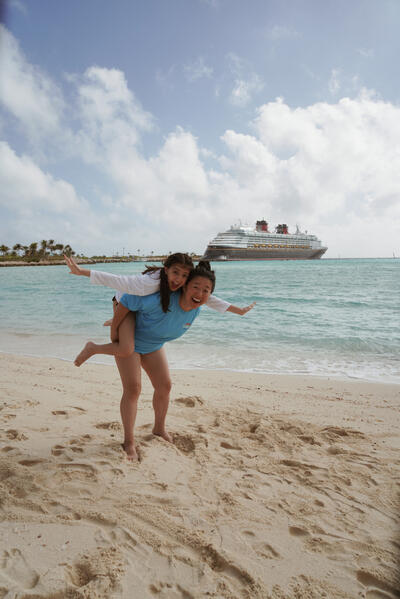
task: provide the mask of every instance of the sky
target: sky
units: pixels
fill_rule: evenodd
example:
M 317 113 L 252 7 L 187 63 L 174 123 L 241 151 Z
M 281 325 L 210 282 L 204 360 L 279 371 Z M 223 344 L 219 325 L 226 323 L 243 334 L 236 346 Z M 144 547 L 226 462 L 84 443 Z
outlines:
M 123 0 L 74 0 L 67 2 L 48 0 L 1 0 L 0 49 L 0 243 L 10 247 L 50 238 L 86 255 L 188 251 L 203 254 L 209 240 L 235 223 L 252 224 L 265 217 L 272 231 L 279 222 L 317 235 L 328 248 L 326 257 L 400 257 L 400 43 L 400 4 L 399 0 Z

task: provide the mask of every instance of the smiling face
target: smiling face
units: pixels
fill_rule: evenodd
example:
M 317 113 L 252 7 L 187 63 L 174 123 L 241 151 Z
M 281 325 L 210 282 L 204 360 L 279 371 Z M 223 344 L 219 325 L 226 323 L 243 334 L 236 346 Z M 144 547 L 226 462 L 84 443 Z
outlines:
M 182 296 L 181 307 L 185 310 L 191 310 L 199 307 L 207 302 L 212 292 L 212 282 L 208 278 L 201 276 L 196 276 L 186 284 Z
M 191 268 L 187 266 L 176 263 L 168 267 L 164 267 L 164 270 L 167 276 L 168 282 L 169 287 L 171 291 L 176 291 L 184 285 L 186 281 L 191 270 Z

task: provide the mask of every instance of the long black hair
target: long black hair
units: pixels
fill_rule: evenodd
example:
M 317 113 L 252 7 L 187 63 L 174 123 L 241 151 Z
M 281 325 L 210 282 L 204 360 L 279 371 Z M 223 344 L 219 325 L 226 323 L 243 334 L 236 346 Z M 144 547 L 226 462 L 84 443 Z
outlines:
M 165 271 L 165 267 L 168 268 L 176 264 L 192 269 L 194 266 L 192 259 L 188 254 L 178 252 L 170 255 L 163 263 L 163 267 L 151 266 L 146 266 L 146 270 L 141 273 L 144 274 L 160 271 L 160 300 L 162 308 L 164 312 L 168 312 L 171 291 L 169 287 L 167 275 Z
M 213 270 L 211 270 L 210 263 L 207 261 L 200 261 L 196 267 L 191 271 L 187 279 L 186 284 L 196 277 L 199 276 L 209 279 L 212 285 L 212 292 L 214 291 L 216 280 L 215 274 Z

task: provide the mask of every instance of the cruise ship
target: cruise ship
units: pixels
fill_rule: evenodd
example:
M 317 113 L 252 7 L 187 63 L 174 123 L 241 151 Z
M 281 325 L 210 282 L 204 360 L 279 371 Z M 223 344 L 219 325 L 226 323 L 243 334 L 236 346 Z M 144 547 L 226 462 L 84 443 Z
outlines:
M 291 234 L 286 224 L 280 224 L 275 227 L 275 232 L 269 232 L 268 224 L 264 219 L 257 221 L 255 227 L 247 225 L 232 225 L 229 230 L 218 234 L 215 238 L 210 241 L 204 254 L 203 258 L 209 260 L 267 260 L 318 259 L 328 250 L 315 235 L 301 232 L 297 226 L 295 233 Z

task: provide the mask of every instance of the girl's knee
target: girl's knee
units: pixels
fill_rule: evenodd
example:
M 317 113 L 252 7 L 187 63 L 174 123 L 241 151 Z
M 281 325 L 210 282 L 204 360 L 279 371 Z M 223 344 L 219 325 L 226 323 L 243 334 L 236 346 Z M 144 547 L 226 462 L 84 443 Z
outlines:
M 124 397 L 129 401 L 137 401 L 138 398 L 141 392 L 141 385 L 138 383 L 132 383 L 124 388 Z
M 170 379 L 168 379 L 157 385 L 156 389 L 158 392 L 162 392 L 164 394 L 169 394 L 172 388 L 172 383 Z
M 118 352 L 118 356 L 122 358 L 126 358 L 132 355 L 135 349 L 133 340 L 132 341 L 125 343 L 121 343 L 120 341 Z

